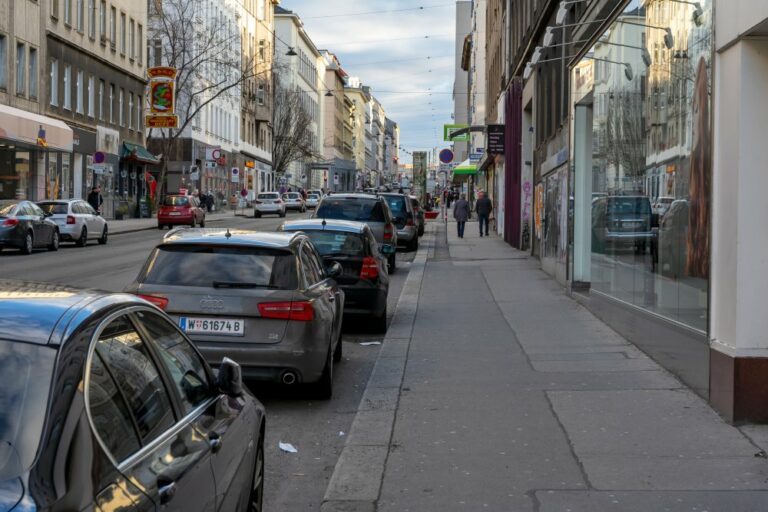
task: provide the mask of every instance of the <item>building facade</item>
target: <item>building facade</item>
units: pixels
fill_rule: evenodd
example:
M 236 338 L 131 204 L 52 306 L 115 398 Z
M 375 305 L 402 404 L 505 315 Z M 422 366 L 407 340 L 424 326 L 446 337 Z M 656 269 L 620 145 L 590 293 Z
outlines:
M 453 124 L 469 125 L 470 121 L 467 98 L 469 90 L 468 73 L 461 64 L 464 47 L 471 44 L 471 31 L 472 1 L 456 1 L 455 54 L 456 60 L 453 91 Z M 465 141 L 453 141 L 454 160 L 461 163 L 469 157 L 469 143 Z
M 359 78 L 355 77 L 348 77 L 345 87 L 345 96 L 350 103 L 351 117 L 352 151 L 355 164 L 356 180 L 356 188 L 360 189 L 370 187 L 368 180 L 369 176 L 366 171 L 367 129 L 367 106 L 370 101 L 370 95 L 361 85 Z
M 327 89 L 322 96 L 324 103 L 323 157 L 328 170 L 329 179 L 328 188 L 333 191 L 354 191 L 357 185 L 356 180 L 357 175 L 352 138 L 353 124 L 353 102 L 345 93 L 345 87 L 348 76 L 344 71 L 336 55 L 326 50 L 322 50 L 326 69 L 324 81 Z

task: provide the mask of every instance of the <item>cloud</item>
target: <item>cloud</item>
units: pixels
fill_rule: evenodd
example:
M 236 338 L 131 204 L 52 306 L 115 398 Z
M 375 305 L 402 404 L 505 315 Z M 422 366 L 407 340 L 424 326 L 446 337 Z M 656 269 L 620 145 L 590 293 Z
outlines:
M 281 6 L 298 14 L 304 22 L 304 28 L 318 48 L 327 49 L 337 55 L 345 71 L 352 76 L 358 76 L 364 84 L 372 87 L 373 93 L 382 104 L 388 116 L 400 125 L 402 145 L 412 150 L 420 148 L 428 150 L 435 146 L 442 146 L 442 124 L 449 123 L 453 107 L 452 91 L 454 78 L 455 26 L 455 3 L 442 0 L 425 0 L 422 6 L 432 8 L 396 12 L 400 9 L 412 9 L 418 6 L 411 0 L 389 0 L 385 2 L 370 0 L 323 0 L 282 0 Z M 338 16 L 369 11 L 389 11 L 355 16 Z M 406 160 L 410 160 L 409 155 L 402 155 Z

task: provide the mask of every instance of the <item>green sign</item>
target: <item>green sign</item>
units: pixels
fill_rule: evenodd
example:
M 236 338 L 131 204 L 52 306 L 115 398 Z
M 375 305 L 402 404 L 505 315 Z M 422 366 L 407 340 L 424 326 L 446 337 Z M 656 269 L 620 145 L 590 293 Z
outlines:
M 444 141 L 469 141 L 469 132 L 465 133 L 454 138 L 451 138 L 450 135 L 455 131 L 466 128 L 469 128 L 469 125 L 463 124 L 453 124 L 449 125 L 444 125 Z

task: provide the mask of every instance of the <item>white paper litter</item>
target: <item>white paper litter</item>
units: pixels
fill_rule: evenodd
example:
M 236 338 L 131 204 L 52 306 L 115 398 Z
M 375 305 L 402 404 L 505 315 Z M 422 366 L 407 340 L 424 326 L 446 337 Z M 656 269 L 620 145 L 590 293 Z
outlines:
M 338 435 L 341 437 L 345 435 L 346 434 L 342 431 L 341 432 L 340 430 Z
M 380 345 L 383 343 L 379 341 L 372 341 L 370 342 L 360 342 L 359 345 L 364 346 Z
M 279 442 L 279 446 L 280 450 L 281 450 L 288 453 L 297 453 L 298 451 L 292 444 L 288 443 Z

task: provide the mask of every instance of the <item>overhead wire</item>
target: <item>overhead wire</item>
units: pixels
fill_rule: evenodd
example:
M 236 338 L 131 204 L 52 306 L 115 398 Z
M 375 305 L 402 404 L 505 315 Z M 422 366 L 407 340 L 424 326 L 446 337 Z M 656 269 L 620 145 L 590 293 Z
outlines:
M 446 3 L 427 6 L 421 6 L 409 8 L 395 9 L 374 11 L 370 11 L 354 13 L 344 13 L 315 16 L 308 16 L 302 18 L 304 19 L 320 19 L 329 18 L 346 17 L 367 15 L 374 14 L 384 14 L 402 12 L 411 11 L 415 11 L 445 7 L 456 4 L 452 2 L 450 3 Z

